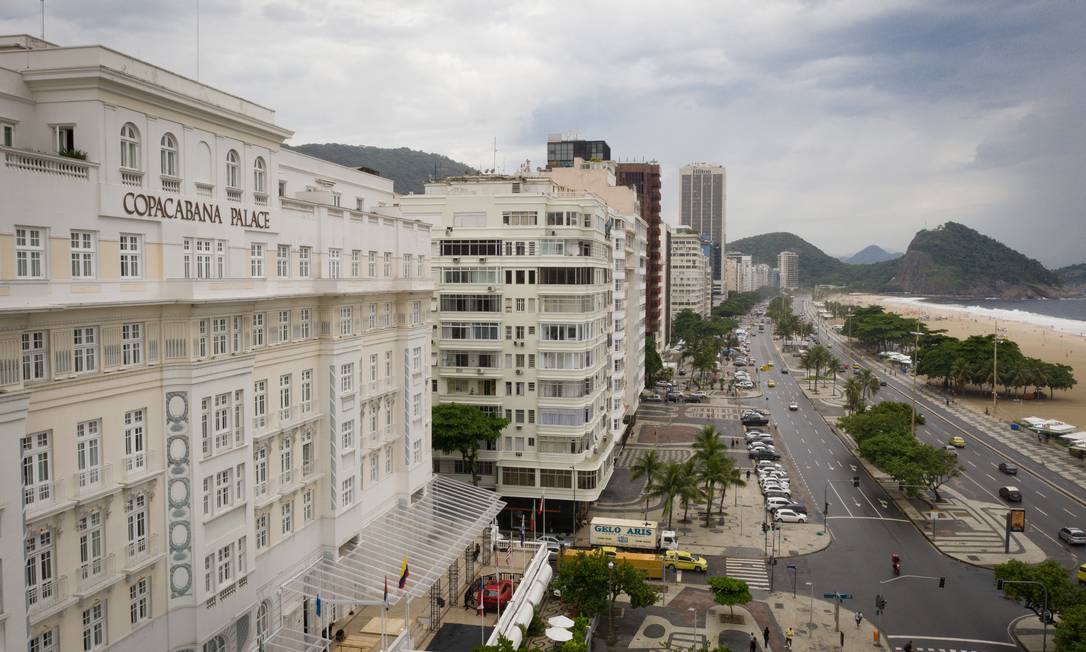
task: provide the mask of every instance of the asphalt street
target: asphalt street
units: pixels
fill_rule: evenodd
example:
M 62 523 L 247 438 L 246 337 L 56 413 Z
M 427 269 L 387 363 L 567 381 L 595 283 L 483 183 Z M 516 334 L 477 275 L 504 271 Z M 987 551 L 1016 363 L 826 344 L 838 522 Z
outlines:
M 824 496 L 829 504 L 828 524 L 835 541 L 826 551 L 799 558 L 779 560 L 774 572 L 777 586 L 795 585 L 798 593 L 812 591 L 817 598 L 826 593 L 848 593 L 854 597 L 843 603 L 842 625 L 853 626 L 848 620 L 857 609 L 870 618 L 875 618 L 896 647 L 911 639 L 916 646 L 978 651 L 1015 649 L 1007 632 L 1008 623 L 1025 611 L 1002 597 L 995 589 L 992 572 L 954 560 L 935 550 L 921 533 L 896 508 L 879 485 L 864 473 L 858 462 L 806 399 L 792 375 L 780 373 L 783 363 L 766 332 L 754 338 L 751 349 L 759 365 L 770 360 L 776 364 L 772 371 L 759 373 L 761 382 L 773 378 L 777 384 L 764 402 L 771 411 L 779 430 L 779 443 L 793 459 L 800 478 L 817 501 Z M 894 579 L 890 558 L 896 552 L 902 556 L 902 577 Z M 887 610 L 876 618 L 874 602 L 879 593 L 887 599 Z M 938 577 L 946 577 L 946 588 L 938 588 Z M 794 412 L 787 408 L 792 401 L 800 408 Z M 812 516 L 824 506 L 811 505 Z M 790 563 L 796 565 L 795 574 L 785 566 Z M 853 477 L 859 477 L 859 487 L 853 487 Z
M 963 475 L 952 483 L 954 487 L 970 497 L 991 502 L 1005 503 L 998 495 L 999 487 L 1011 485 L 1018 487 L 1023 495 L 1023 502 L 1012 506 L 1026 509 L 1027 533 L 1049 556 L 1071 569 L 1086 561 L 1084 548 L 1068 546 L 1057 538 L 1057 532 L 1062 526 L 1086 527 L 1086 489 L 1066 481 L 1003 443 L 975 433 L 975 428 L 948 410 L 946 406 L 921 394 L 917 400 L 917 410 L 926 417 L 926 424 L 918 428 L 917 435 L 921 440 L 934 445 L 945 445 L 953 435 L 964 437 L 968 445 L 958 452 L 963 470 Z M 829 347 L 842 362 L 856 362 L 870 369 L 887 384 L 876 396 L 876 400 L 909 402 L 913 401 L 912 380 L 906 376 L 889 374 L 884 365 L 853 355 L 853 349 L 847 346 L 846 337 L 835 333 L 828 327 L 819 330 L 820 343 Z M 797 298 L 795 307 L 816 324 L 811 302 Z M 1008 462 L 1020 467 L 1017 476 L 1005 476 L 998 469 L 999 462 Z M 1038 445 L 1029 433 L 1022 433 L 1022 446 Z

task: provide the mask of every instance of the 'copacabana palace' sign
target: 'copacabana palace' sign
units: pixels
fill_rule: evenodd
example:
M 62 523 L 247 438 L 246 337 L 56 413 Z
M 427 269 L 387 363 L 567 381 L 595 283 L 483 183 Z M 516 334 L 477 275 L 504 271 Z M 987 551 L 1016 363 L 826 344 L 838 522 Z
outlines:
M 124 195 L 122 202 L 123 210 L 129 215 L 222 224 L 223 218 L 218 204 L 187 200 L 170 197 L 162 198 L 146 194 L 129 192 Z M 270 212 L 237 207 L 229 207 L 230 225 L 265 230 L 270 229 Z

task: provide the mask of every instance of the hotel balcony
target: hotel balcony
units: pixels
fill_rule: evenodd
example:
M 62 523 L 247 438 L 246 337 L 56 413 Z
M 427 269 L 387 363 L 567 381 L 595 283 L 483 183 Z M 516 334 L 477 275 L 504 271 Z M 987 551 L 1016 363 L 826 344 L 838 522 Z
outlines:
M 81 564 L 78 569 L 76 595 L 81 598 L 93 593 L 114 577 L 115 573 L 114 568 L 115 554 L 110 554 Z
M 474 377 L 495 378 L 499 378 L 503 376 L 504 369 L 497 367 L 457 367 L 440 365 L 438 368 L 438 375 L 442 377 L 457 378 L 470 378 Z
M 120 489 L 112 481 L 112 464 L 107 464 L 74 473 L 73 478 L 71 498 L 77 501 L 93 499 L 104 493 Z
M 138 539 L 127 544 L 125 550 L 125 556 L 123 572 L 127 574 L 135 572 L 160 555 L 158 536 L 157 534 L 152 534 Z
M 52 615 L 68 598 L 68 576 L 60 576 L 40 583 L 26 589 L 26 600 L 28 611 L 28 615 L 32 623 L 37 622 Z
M 123 477 L 118 479 L 118 482 L 124 485 L 131 485 L 147 479 L 162 471 L 161 467 L 156 456 L 156 451 L 148 450 L 124 456 Z
M 314 402 L 299 403 L 283 408 L 269 409 L 268 414 L 252 417 L 252 434 L 255 439 L 262 439 L 278 433 L 283 430 L 302 425 L 320 419 L 321 413 L 314 409 Z

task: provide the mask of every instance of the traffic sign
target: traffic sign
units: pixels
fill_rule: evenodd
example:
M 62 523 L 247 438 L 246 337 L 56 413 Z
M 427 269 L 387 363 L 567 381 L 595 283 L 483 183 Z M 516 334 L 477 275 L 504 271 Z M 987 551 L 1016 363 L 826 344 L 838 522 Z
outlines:
M 852 599 L 854 595 L 846 593 L 841 593 L 831 592 L 829 593 L 824 593 L 824 598 L 836 599 L 841 600 Z

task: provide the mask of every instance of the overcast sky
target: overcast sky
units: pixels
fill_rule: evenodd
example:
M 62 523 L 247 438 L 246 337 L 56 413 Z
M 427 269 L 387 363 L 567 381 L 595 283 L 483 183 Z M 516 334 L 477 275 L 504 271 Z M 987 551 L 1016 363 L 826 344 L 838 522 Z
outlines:
M 1086 261 L 1086 3 L 1063 0 L 910 1 L 878 0 L 599 2 L 441 0 L 201 0 L 201 81 L 276 109 L 280 125 L 296 131 L 291 143 L 326 142 L 408 147 L 442 153 L 469 164 L 490 167 L 493 138 L 498 138 L 498 165 L 512 172 L 525 159 L 543 166 L 547 133 L 576 131 L 584 138 L 608 140 L 616 159 L 657 159 L 663 167 L 665 219 L 676 221 L 678 167 L 692 161 L 712 161 L 728 166 L 728 240 L 770 231 L 791 230 L 832 254 L 849 254 L 871 243 L 903 251 L 915 230 L 953 219 L 987 233 L 1052 266 Z M 191 77 L 196 75 L 195 0 L 47 0 L 46 39 L 64 45 L 100 43 Z M 0 33 L 39 33 L 39 0 L 5 0 L 0 11 Z

